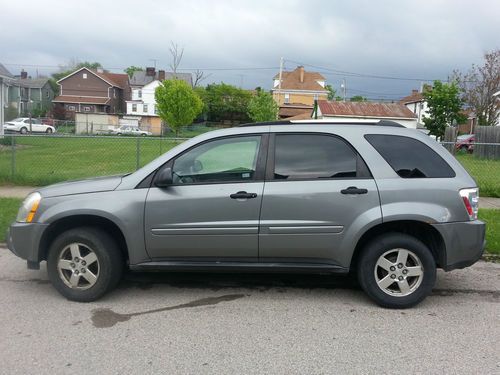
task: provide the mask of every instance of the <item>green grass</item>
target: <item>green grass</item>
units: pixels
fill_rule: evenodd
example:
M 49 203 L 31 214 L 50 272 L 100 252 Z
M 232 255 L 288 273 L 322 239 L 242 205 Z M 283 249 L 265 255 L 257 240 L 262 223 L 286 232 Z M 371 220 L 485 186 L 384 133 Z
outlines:
M 8 226 L 15 220 L 17 213 L 23 199 L 11 198 L 0 198 L 0 242 L 5 242 L 5 237 Z
M 116 138 L 103 137 L 99 138 L 93 137 L 80 138 L 62 137 L 16 137 L 15 158 L 15 172 L 12 176 L 12 149 L 10 145 L 10 137 L 6 137 L 0 148 L 0 183 L 11 183 L 21 185 L 32 185 L 41 186 L 62 181 L 96 176 L 117 174 L 130 172 L 136 170 L 137 164 L 137 138 L 126 137 Z M 177 141 L 157 138 L 139 138 L 140 146 L 139 167 L 144 165 L 170 149 L 178 143 Z
M 463 153 L 457 153 L 455 156 L 476 181 L 480 189 L 480 196 L 491 197 L 496 197 L 500 198 L 500 160 L 482 159 L 476 158 L 472 155 Z
M 486 238 L 487 243 L 486 248 L 487 252 L 494 254 L 500 254 L 500 210 L 494 209 L 479 209 L 479 219 L 487 223 Z

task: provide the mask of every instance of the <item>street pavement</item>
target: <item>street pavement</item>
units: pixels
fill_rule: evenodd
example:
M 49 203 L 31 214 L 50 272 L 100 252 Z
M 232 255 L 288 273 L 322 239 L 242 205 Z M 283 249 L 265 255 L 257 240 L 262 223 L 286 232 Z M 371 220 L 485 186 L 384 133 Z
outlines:
M 169 374 L 372 374 L 389 373 L 461 374 L 500 374 L 500 264 L 480 262 L 468 269 L 448 273 L 440 272 L 433 294 L 417 307 L 406 310 L 387 310 L 375 306 L 349 278 L 313 275 L 202 274 L 174 273 L 127 274 L 118 289 L 97 302 L 85 304 L 66 301 L 54 290 L 47 280 L 45 265 L 38 271 L 27 270 L 24 262 L 0 247 L 0 374 L 67 374 L 71 373 L 128 374 L 164 373 Z

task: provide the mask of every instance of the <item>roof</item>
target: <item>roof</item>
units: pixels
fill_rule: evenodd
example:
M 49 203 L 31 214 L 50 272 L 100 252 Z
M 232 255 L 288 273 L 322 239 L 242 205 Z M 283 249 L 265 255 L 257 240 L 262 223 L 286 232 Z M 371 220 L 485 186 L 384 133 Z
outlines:
M 311 111 L 308 111 L 291 117 L 287 117 L 286 120 L 290 121 L 299 120 L 310 120 L 312 117 Z
M 13 75 L 9 72 L 5 66 L 0 63 L 0 76 L 9 78 L 13 78 Z
M 279 111 L 279 117 L 282 118 L 286 118 L 299 115 L 306 113 L 308 113 L 310 119 L 310 115 L 313 109 L 313 106 L 311 106 L 300 104 L 292 104 L 288 105 L 284 105 L 280 106 Z
M 29 78 L 25 79 L 18 78 L 15 82 L 21 86 L 23 87 L 30 88 L 41 88 L 46 85 L 49 80 L 48 78 L 33 79 Z
M 90 104 L 100 104 L 104 105 L 107 104 L 110 99 L 108 98 L 102 98 L 86 97 L 78 96 L 60 95 L 53 99 L 53 102 L 62 103 L 69 103 Z
M 94 70 L 90 69 L 86 67 L 82 67 L 62 78 L 57 81 L 58 83 L 83 70 L 85 70 L 91 73 L 100 78 L 110 85 L 113 86 L 124 89 L 128 83 L 128 74 L 121 74 L 105 72 L 98 72 Z
M 422 93 L 418 92 L 417 90 L 413 90 L 411 94 L 399 100 L 400 103 L 405 104 L 411 103 L 420 102 L 424 100 Z
M 282 74 L 281 90 L 298 90 L 317 91 L 328 92 L 325 88 L 318 83 L 318 81 L 325 81 L 325 77 L 317 72 L 309 72 L 304 70 L 304 78 L 302 83 L 300 80 L 300 74 L 303 67 L 297 67 L 294 71 L 283 71 Z M 279 79 L 279 73 L 273 78 L 277 80 Z M 277 87 L 273 88 L 277 90 Z
M 318 105 L 322 115 L 325 116 L 351 116 L 358 117 L 389 118 L 402 118 L 415 119 L 416 115 L 404 105 L 400 103 L 386 103 L 364 102 L 349 102 L 333 101 L 319 100 Z
M 135 71 L 132 76 L 129 80 L 131 86 L 143 86 L 150 83 L 155 80 L 159 80 L 159 71 L 156 72 L 154 77 L 146 75 L 146 71 Z M 192 77 L 191 73 L 178 73 L 174 74 L 173 72 L 165 72 L 165 80 L 170 80 L 175 78 L 183 80 L 187 83 L 192 86 Z

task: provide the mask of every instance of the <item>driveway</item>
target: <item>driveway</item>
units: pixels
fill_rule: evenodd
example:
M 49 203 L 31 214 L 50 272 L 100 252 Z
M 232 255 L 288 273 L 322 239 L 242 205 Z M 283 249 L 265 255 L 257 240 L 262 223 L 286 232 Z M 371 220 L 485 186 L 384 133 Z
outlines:
M 108 374 L 141 373 L 195 374 L 200 373 L 227 374 L 244 373 L 309 374 L 338 373 L 438 373 L 500 374 L 500 265 L 481 262 L 468 269 L 439 274 L 437 284 L 432 296 L 415 308 L 408 310 L 386 310 L 373 305 L 358 287 L 347 279 L 329 276 L 229 274 L 128 274 L 117 291 L 94 303 L 82 304 L 66 301 L 56 293 L 47 280 L 44 264 L 41 271 L 27 271 L 24 262 L 0 247 L 0 373 L 104 373 Z

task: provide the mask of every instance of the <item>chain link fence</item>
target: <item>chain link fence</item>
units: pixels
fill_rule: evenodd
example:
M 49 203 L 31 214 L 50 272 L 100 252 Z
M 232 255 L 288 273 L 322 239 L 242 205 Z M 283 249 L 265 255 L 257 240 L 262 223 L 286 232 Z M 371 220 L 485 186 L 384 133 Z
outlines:
M 187 139 L 187 137 L 143 137 L 121 136 L 92 136 L 60 135 L 8 135 L 0 140 L 0 183 L 10 183 L 24 185 L 44 185 L 67 180 L 130 172 L 139 168 Z M 459 149 L 454 142 L 442 142 L 443 146 L 448 149 L 475 179 L 478 184 L 482 196 L 500 197 L 500 143 L 472 143 L 470 147 Z M 205 126 L 200 129 L 193 126 L 191 136 L 213 129 Z M 483 150 L 481 154 L 475 152 L 481 147 Z M 186 128 L 184 135 L 191 128 Z

